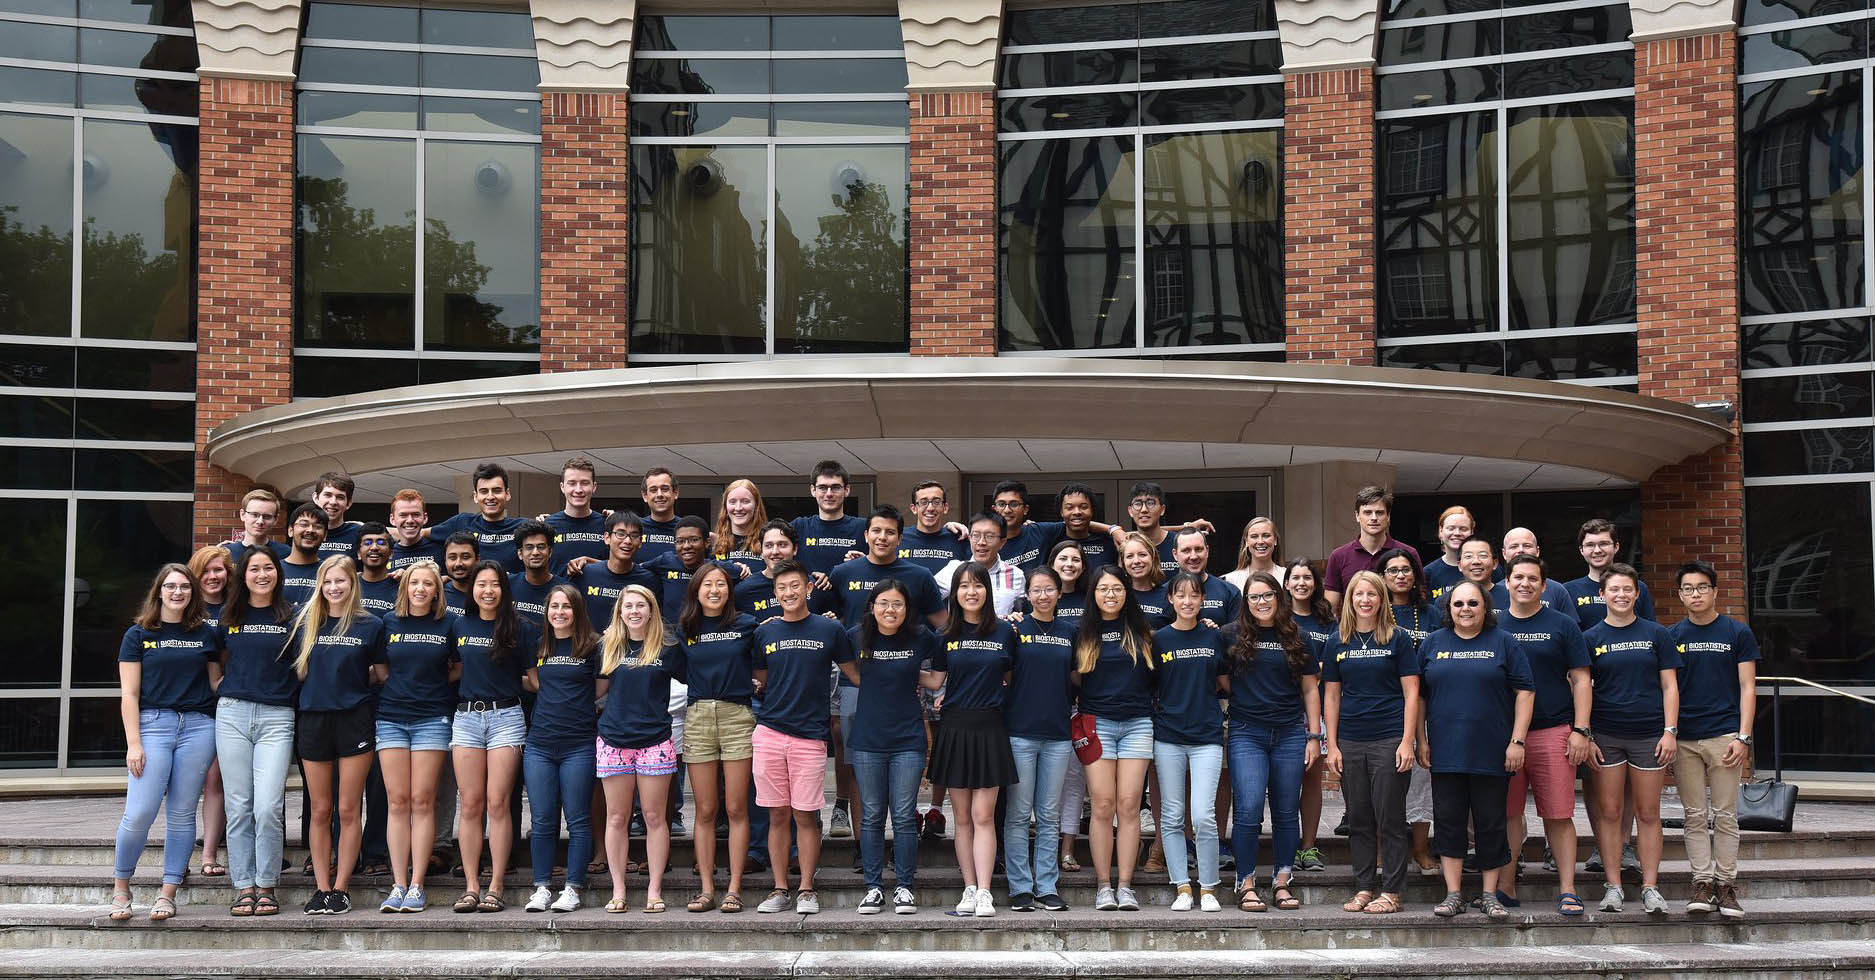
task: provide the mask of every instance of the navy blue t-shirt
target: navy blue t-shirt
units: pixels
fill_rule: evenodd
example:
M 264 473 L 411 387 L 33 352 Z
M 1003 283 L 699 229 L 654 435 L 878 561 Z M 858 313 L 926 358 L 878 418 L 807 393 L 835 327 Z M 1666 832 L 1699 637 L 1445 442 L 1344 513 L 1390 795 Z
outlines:
M 1591 674 L 1594 684 L 1590 727 L 1596 732 L 1623 738 L 1658 738 L 1665 727 L 1664 698 L 1660 683 L 1660 671 L 1679 669 L 1683 664 L 1668 630 L 1652 620 L 1639 618 L 1624 627 L 1613 627 L 1605 621 L 1584 631 L 1584 640 L 1591 654 Z
M 1005 541 L 999 551 L 1000 558 L 1005 562 L 1016 566 L 1026 574 L 1046 561 L 1048 553 L 1065 532 L 1065 523 L 1026 521 L 1015 535 Z
M 1761 660 L 1761 653 L 1755 637 L 1746 625 L 1731 617 L 1719 616 L 1710 624 L 1700 626 L 1686 618 L 1670 628 L 1669 633 L 1682 662 L 1678 677 L 1680 701 L 1679 722 L 1681 738 L 1693 740 L 1711 738 L 1738 733 L 1741 727 L 1738 664 Z
M 681 518 L 676 516 L 667 521 L 662 521 L 646 516 L 641 519 L 643 540 L 635 556 L 635 561 L 648 562 L 657 557 L 674 552 L 674 537 L 677 524 Z
M 1204 594 L 1203 607 L 1198 619 L 1208 619 L 1222 626 L 1240 619 L 1242 608 L 1241 591 L 1220 577 L 1206 574 L 1204 582 Z
M 423 560 L 430 560 L 438 567 L 440 576 L 444 565 L 445 542 L 439 539 L 421 540 L 417 545 L 407 547 L 393 539 L 390 567 L 392 571 L 398 571 Z
M 670 686 L 673 679 L 683 683 L 687 675 L 687 663 L 683 646 L 672 638 L 655 660 L 642 666 L 634 663 L 643 644 L 631 642 L 624 660 L 616 669 L 602 675 L 610 680 L 604 707 L 598 721 L 598 732 L 608 745 L 621 749 L 637 749 L 651 747 L 671 739 L 673 729 L 669 706 Z
M 1291 670 L 1276 630 L 1272 628 L 1258 628 L 1246 620 L 1241 620 L 1225 630 L 1226 649 L 1234 649 L 1239 630 L 1247 628 L 1256 630 L 1255 657 L 1242 671 L 1231 671 L 1230 720 L 1232 725 L 1257 725 L 1277 729 L 1286 729 L 1305 724 L 1306 712 L 1300 679 Z M 1304 637 L 1303 641 L 1310 654 L 1302 671 L 1302 676 L 1319 675 L 1319 653 Z
M 644 562 L 642 566 L 656 581 L 661 616 L 667 624 L 674 624 L 681 614 L 683 602 L 690 583 L 695 574 L 710 564 L 707 558 L 694 569 L 686 568 L 675 552 L 671 551 Z M 736 580 L 736 572 L 732 569 L 728 571 L 732 591 Z
M 127 630 L 120 645 L 118 663 L 141 663 L 139 702 L 140 709 L 162 709 L 180 712 L 210 712 L 215 704 L 206 669 L 211 660 L 218 660 L 222 647 L 221 630 L 203 623 L 187 631 L 177 624 L 162 623 L 155 631 L 134 625 Z
M 1127 652 L 1122 643 L 1123 631 L 1117 622 L 1109 621 L 1103 625 L 1098 656 L 1092 671 L 1080 677 L 1080 709 L 1098 719 L 1130 720 L 1151 717 L 1154 676 L 1151 661 L 1153 651 L 1140 649 L 1137 658 Z M 1150 646 L 1150 637 L 1143 637 L 1143 644 Z
M 1168 578 L 1179 570 L 1179 566 L 1175 556 L 1175 548 L 1176 534 L 1168 531 L 1165 536 L 1156 547 L 1160 562 L 1161 571 Z
M 536 651 L 534 668 L 539 690 L 529 722 L 528 740 L 545 746 L 564 747 L 590 744 L 597 734 L 596 679 L 602 653 L 595 644 L 584 657 L 572 656 L 572 639 L 567 638 L 554 640 L 551 656 L 543 656 Z
M 1506 610 L 1499 612 L 1499 625 L 1516 639 L 1524 651 L 1532 677 L 1535 699 L 1530 727 L 1532 731 L 1563 725 L 1574 725 L 1573 693 L 1568 682 L 1569 670 L 1590 667 L 1589 653 L 1574 617 L 1559 609 L 1545 607 L 1528 619 L 1517 618 Z
M 933 574 L 916 563 L 902 558 L 884 567 L 873 563 L 868 555 L 839 564 L 829 575 L 830 590 L 815 590 L 813 597 L 820 611 L 834 611 L 846 627 L 858 626 L 868 610 L 868 600 L 873 589 L 886 579 L 896 579 L 906 586 L 908 593 L 908 616 L 914 621 L 924 623 L 928 616 L 946 608 Z
M 458 619 L 456 641 L 458 657 L 463 664 L 459 685 L 459 699 L 494 701 L 520 698 L 523 691 L 522 678 L 527 667 L 533 663 L 540 631 L 524 620 L 518 622 L 513 649 L 497 651 L 495 644 L 496 620 L 484 620 L 476 611 Z
M 218 628 L 220 624 L 220 619 L 223 603 L 219 602 L 210 603 L 205 601 L 203 608 L 204 623 L 213 628 Z
M 1546 579 L 1542 596 L 1540 602 L 1545 608 L 1552 609 L 1574 616 L 1574 606 L 1572 597 L 1561 583 Z M 1501 614 L 1508 609 L 1511 601 L 1507 582 L 1499 581 L 1493 585 L 1490 595 L 1491 606 Z M 1578 632 L 1581 625 L 1578 621 Z
M 1448 590 L 1466 580 L 1460 567 L 1447 563 L 1442 554 L 1424 563 L 1423 569 L 1425 585 L 1431 604 L 1436 608 L 1442 607 L 1445 596 Z
M 606 515 L 596 509 L 583 518 L 569 517 L 564 510 L 546 517 L 545 522 L 553 532 L 552 542 L 555 571 L 561 571 L 571 559 L 584 556 L 603 563 L 609 556 L 609 548 L 604 535 Z
M 1423 642 L 1425 638 L 1442 629 L 1442 614 L 1430 606 L 1415 607 L 1403 604 L 1391 606 L 1396 626 L 1408 633 L 1416 645 Z
M 764 569 L 765 563 L 759 553 L 738 545 L 727 551 L 718 551 L 713 556 L 714 560 L 729 572 L 732 586 L 757 575 Z M 741 573 L 744 568 L 748 571 L 746 576 Z
M 558 575 L 551 576 L 545 584 L 537 586 L 528 581 L 525 573 L 517 573 L 510 576 L 510 587 L 513 605 L 518 615 L 538 629 L 543 628 L 545 607 L 549 592 L 557 585 L 566 584 L 568 580 Z
M 827 573 L 846 559 L 847 551 L 866 551 L 864 535 L 867 524 L 866 519 L 856 516 L 846 516 L 832 522 L 822 521 L 817 514 L 795 518 L 792 523 L 799 539 L 798 559 L 810 572 Z
M 968 561 L 971 556 L 968 544 L 950 531 L 942 527 L 935 532 L 927 534 L 913 525 L 903 531 L 898 552 L 899 559 L 918 565 L 934 576 L 952 561 Z
M 1064 532 L 1062 540 L 1074 541 L 1082 551 L 1084 562 L 1084 575 L 1091 575 L 1103 565 L 1118 565 L 1118 552 L 1109 536 L 1090 532 L 1086 538 L 1075 538 L 1070 534 Z
M 859 626 L 847 631 L 860 677 L 857 706 L 850 730 L 843 732 L 848 750 L 874 752 L 924 751 L 926 743 L 922 709 L 919 699 L 920 667 L 925 661 L 938 659 L 940 642 L 935 633 L 910 620 L 893 635 L 880 635 L 871 647 L 861 645 Z
M 377 717 L 400 724 L 411 724 L 451 715 L 457 699 L 449 674 L 450 665 L 458 660 L 457 642 L 459 617 L 446 611 L 442 617 L 417 616 L 401 617 L 393 614 L 384 618 L 386 634 L 385 655 L 388 677 L 379 694 Z
M 231 555 L 231 568 L 239 568 L 241 559 L 250 547 L 237 540 L 222 543 Z M 292 551 L 287 544 L 276 541 L 271 541 L 266 544 L 267 549 L 272 553 L 277 560 L 284 560 Z
M 270 609 L 249 606 L 240 624 L 225 624 L 220 627 L 225 654 L 223 679 L 218 692 L 220 696 L 277 707 L 297 707 L 300 682 L 293 664 L 298 650 L 288 652 L 287 645 L 293 630 L 293 621 L 275 622 Z
M 736 610 L 759 621 L 781 614 L 781 607 L 774 597 L 774 580 L 759 570 L 735 585 L 732 594 Z
M 1449 628 L 1435 632 L 1419 645 L 1418 661 L 1427 713 L 1426 725 L 1431 751 L 1433 772 L 1505 776 L 1504 755 L 1514 729 L 1516 691 L 1534 689 L 1527 660 L 1519 643 L 1505 630 L 1494 627 L 1467 641 Z
M 1145 615 L 1151 628 L 1156 630 L 1170 624 L 1175 617 L 1171 608 L 1165 584 L 1161 583 L 1149 590 L 1140 590 L 1133 587 L 1133 594 Z
M 357 580 L 361 603 L 365 610 L 381 618 L 394 610 L 400 581 L 388 576 L 377 582 L 366 581 L 361 574 Z
M 371 700 L 373 694 L 370 673 L 371 665 L 385 662 L 385 633 L 383 620 L 366 613 L 354 621 L 349 629 L 338 633 L 336 620 L 328 618 L 314 645 L 300 690 L 299 706 L 301 711 L 349 711 Z M 297 635 L 289 639 L 288 650 L 297 657 L 299 639 Z
M 317 588 L 316 579 L 319 563 L 299 564 L 287 559 L 282 559 L 279 589 L 289 603 L 296 607 L 304 605 L 315 593 Z
M 726 617 L 699 616 L 697 635 L 685 637 L 685 654 L 687 662 L 689 702 L 716 700 L 748 705 L 753 699 L 753 648 L 756 619 L 731 611 Z
M 476 536 L 479 559 L 497 562 L 507 574 L 517 573 L 523 570 L 516 551 L 515 531 L 529 519 L 521 517 L 508 517 L 491 522 L 478 513 L 459 513 L 434 526 L 430 534 L 433 541 L 446 541 L 449 536 L 458 531 L 468 531 Z
M 361 522 L 348 521 L 335 525 L 329 526 L 326 537 L 319 548 L 318 553 L 321 561 L 336 554 L 352 558 L 357 561 L 357 546 L 362 526 Z
M 1601 584 L 1585 576 L 1563 584 L 1573 603 L 1580 627 L 1586 635 L 1590 628 L 1602 623 L 1606 617 L 1606 603 L 1601 593 Z M 1639 619 L 1651 621 L 1656 619 L 1655 607 L 1646 583 L 1637 581 L 1637 597 L 1633 606 L 1633 613 Z
M 441 591 L 441 598 L 447 612 L 460 616 L 467 615 L 468 609 L 474 605 L 467 593 L 457 588 L 453 580 L 445 579 Z
M 778 732 L 798 738 L 825 741 L 829 736 L 829 674 L 836 664 L 852 662 L 853 653 L 847 633 L 839 624 L 825 617 L 811 615 L 800 621 L 776 620 L 759 625 L 755 635 L 754 669 L 767 672 L 763 700 L 757 711 L 757 722 Z
M 1228 673 L 1222 632 L 1201 623 L 1189 631 L 1169 625 L 1155 632 L 1153 642 L 1156 664 L 1156 704 L 1153 717 L 1155 740 L 1178 745 L 1224 745 L 1224 717 L 1218 706 L 1218 677 Z
M 1323 656 L 1325 647 L 1328 642 L 1339 635 L 1338 623 L 1322 621 L 1309 613 L 1291 615 L 1299 630 L 1315 648 L 1319 659 Z
M 637 584 L 649 589 L 654 596 L 661 594 L 661 587 L 651 571 L 640 561 L 635 561 L 631 568 L 623 573 L 614 572 L 607 562 L 596 562 L 586 566 L 574 580 L 584 597 L 589 618 L 595 630 L 604 631 L 609 625 L 618 597 L 626 586 Z
M 1388 643 L 1380 643 L 1372 632 L 1358 633 L 1345 642 L 1337 631 L 1322 648 L 1322 683 L 1341 685 L 1336 736 L 1337 743 L 1383 741 L 1396 741 L 1404 734 L 1405 700 L 1400 678 L 1418 675 L 1417 644 L 1405 631 L 1395 628 Z
M 963 631 L 959 636 L 944 638 L 931 662 L 931 670 L 946 673 L 944 710 L 1001 710 L 1004 706 L 1004 675 L 1009 670 L 1016 641 L 1014 631 L 1008 623 L 997 620 L 988 636 L 979 636 L 968 623 L 960 624 Z
M 1063 741 L 1070 738 L 1068 723 L 1074 699 L 1074 636 L 1079 622 L 1058 615 L 1046 623 L 1029 616 L 1018 624 L 1008 687 L 1005 693 L 1005 725 L 1009 736 L 1049 741 Z

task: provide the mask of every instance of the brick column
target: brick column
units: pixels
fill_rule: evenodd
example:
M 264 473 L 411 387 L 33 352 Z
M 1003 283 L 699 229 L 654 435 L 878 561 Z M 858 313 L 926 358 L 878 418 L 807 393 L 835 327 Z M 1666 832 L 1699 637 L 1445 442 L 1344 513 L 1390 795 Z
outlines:
M 628 269 L 629 256 L 628 99 L 625 92 L 549 91 L 542 95 L 540 187 L 540 289 L 541 369 L 542 373 L 622 367 L 626 364 L 629 332 Z
M 1737 141 L 1736 34 L 1729 30 L 1638 43 L 1636 50 L 1635 141 L 1639 392 L 1686 403 L 1739 401 L 1739 347 L 1737 286 Z M 1694 557 L 1711 561 L 1724 582 L 1725 613 L 1743 614 L 1745 593 L 1742 462 L 1737 431 L 1726 444 L 1657 472 L 1642 486 L 1644 571 L 1664 618 L 1682 616 L 1672 576 L 1679 564 Z
M 194 536 L 197 546 L 229 537 L 239 530 L 235 515 L 239 499 L 252 485 L 247 479 L 208 463 L 203 449 L 213 428 L 243 413 L 291 399 L 294 214 L 293 82 L 204 76 L 200 82 L 200 111 L 196 437 Z
M 920 92 L 911 94 L 909 165 L 910 354 L 917 355 L 993 356 L 996 352 L 997 283 L 996 222 L 997 209 L 994 98 L 990 91 Z
M 1353 365 L 1375 364 L 1376 197 L 1374 72 L 1369 66 L 1288 74 L 1286 78 L 1283 162 L 1287 361 Z

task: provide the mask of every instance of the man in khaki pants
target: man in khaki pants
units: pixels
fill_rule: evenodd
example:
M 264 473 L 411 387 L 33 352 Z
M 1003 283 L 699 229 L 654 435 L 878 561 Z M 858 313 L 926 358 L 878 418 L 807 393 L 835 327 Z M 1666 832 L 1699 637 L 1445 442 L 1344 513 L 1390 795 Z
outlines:
M 1755 711 L 1756 666 L 1761 652 L 1748 626 L 1737 620 L 1717 614 L 1718 580 L 1712 564 L 1695 560 L 1678 569 L 1678 594 L 1689 616 L 1669 630 L 1682 661 L 1679 673 L 1681 735 L 1674 769 L 1685 810 L 1684 843 L 1694 880 L 1688 912 L 1743 917 L 1736 886 L 1738 842 L 1737 806 L 1743 766 L 1750 759 Z

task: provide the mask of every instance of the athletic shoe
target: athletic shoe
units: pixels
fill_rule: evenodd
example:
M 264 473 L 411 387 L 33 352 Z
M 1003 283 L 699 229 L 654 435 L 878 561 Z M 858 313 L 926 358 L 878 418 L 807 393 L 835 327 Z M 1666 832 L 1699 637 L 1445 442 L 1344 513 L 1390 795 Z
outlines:
M 322 915 L 327 914 L 326 903 L 328 892 L 316 890 L 307 901 L 303 909 L 303 915 Z
M 1205 892 L 1200 895 L 1200 909 L 1202 912 L 1213 913 L 1221 911 L 1221 906 L 1218 900 L 1214 894 L 1210 892 Z
M 933 806 L 926 815 L 922 835 L 925 840 L 938 840 L 944 837 L 946 826 L 946 820 L 940 809 Z
M 1544 844 L 1544 858 L 1542 866 L 1544 870 L 1553 873 L 1558 871 L 1558 866 L 1552 851 L 1547 843 Z
M 1349 818 L 1344 814 L 1333 831 L 1335 836 L 1346 837 L 1350 835 L 1350 823 Z
M 642 837 L 646 835 L 646 828 L 641 811 L 634 811 L 629 822 L 629 836 Z
M 993 894 L 989 888 L 978 888 L 975 894 L 975 900 L 974 916 L 980 918 L 987 918 L 996 916 L 996 911 L 993 901 Z
M 1642 869 L 1636 846 L 1632 844 L 1627 844 L 1622 848 L 1621 865 L 1623 871 L 1637 874 L 1641 873 Z
M 379 909 L 380 913 L 401 913 L 406 896 L 406 891 L 404 887 L 395 885 L 381 904 Z
M 759 904 L 756 911 L 760 913 L 778 913 L 786 911 L 792 907 L 793 899 L 787 891 L 778 889 L 773 892 Z
M 329 915 L 337 915 L 346 914 L 352 911 L 352 904 L 346 891 L 337 890 L 326 893 L 325 911 Z
M 1146 836 L 1155 834 L 1157 830 L 1155 821 L 1152 810 L 1148 808 L 1142 808 L 1140 820 L 1140 832 L 1142 836 Z
M 1477 862 L 1476 851 L 1471 851 L 1466 854 L 1462 863 L 1462 868 L 1464 872 L 1471 873 L 1476 873 L 1480 871 Z
M 1594 847 L 1585 861 L 1583 865 L 1583 870 L 1588 873 L 1599 874 L 1605 869 L 1599 851 L 1599 847 Z
M 847 838 L 852 836 L 851 819 L 846 809 L 842 806 L 836 805 L 832 815 L 830 823 L 829 836 L 835 838 Z
M 1021 912 L 1030 912 L 1035 910 L 1034 896 L 1030 893 L 1017 893 L 1011 895 L 1009 906 L 1012 911 Z
M 1326 866 L 1322 859 L 1319 848 L 1311 847 L 1302 850 L 1297 853 L 1293 866 L 1296 871 L 1320 871 L 1325 870 Z
M 546 884 L 537 885 L 524 907 L 525 912 L 534 913 L 546 912 L 554 898 L 553 890 Z
M 895 914 L 906 915 L 914 914 L 918 911 L 918 907 L 915 896 L 911 889 L 899 885 L 895 890 L 893 904 Z
M 1642 897 L 1644 912 L 1655 915 L 1666 915 L 1669 910 L 1667 902 L 1657 887 L 1644 887 L 1642 891 Z
M 961 899 L 954 909 L 958 915 L 974 915 L 977 906 L 976 897 L 977 887 L 973 885 L 966 885 L 963 891 Z
M 820 906 L 816 892 L 804 891 L 797 893 L 794 909 L 797 914 L 819 914 Z
M 1718 910 L 1722 916 L 1729 918 L 1742 918 L 1745 914 L 1739 899 L 1736 883 L 1723 883 L 1718 886 Z
M 421 913 L 427 909 L 427 897 L 423 887 L 413 885 L 406 890 L 403 902 L 400 911 L 404 913 Z
M 1062 900 L 1058 894 L 1049 893 L 1036 898 L 1036 903 L 1041 909 L 1051 912 L 1060 912 L 1069 910 L 1070 906 Z
M 549 912 L 562 913 L 577 911 L 581 906 L 581 897 L 580 890 L 575 886 L 567 885 L 562 890 L 559 896 L 549 907 Z
M 1709 913 L 1717 910 L 1718 904 L 1717 888 L 1714 882 L 1702 879 L 1694 883 L 1691 897 L 1685 907 L 1688 913 Z
M 1137 911 L 1141 908 L 1133 888 L 1126 886 L 1120 886 L 1116 892 L 1117 909 L 1124 911 Z
M 1603 912 L 1618 913 L 1623 911 L 1623 905 L 1625 897 L 1621 887 L 1614 885 L 1605 885 L 1604 896 L 1599 906 L 1599 910 Z
M 669 832 L 673 837 L 678 836 L 683 836 L 687 831 L 680 812 L 670 818 L 668 822 L 668 828 Z
M 856 908 L 856 913 L 860 915 L 875 915 L 882 911 L 884 904 L 884 896 L 882 890 L 876 887 L 872 887 L 867 890 Z
M 1189 889 L 1182 889 L 1177 892 L 1177 896 L 1170 906 L 1170 910 L 1176 912 L 1188 912 L 1193 908 L 1194 902 L 1193 896 Z
M 1229 871 L 1234 872 L 1235 868 L 1235 861 L 1234 854 L 1227 848 L 1220 848 L 1218 866 L 1220 871 Z
M 1113 887 L 1109 885 L 1098 885 L 1095 900 L 1095 911 L 1115 911 L 1119 909 Z

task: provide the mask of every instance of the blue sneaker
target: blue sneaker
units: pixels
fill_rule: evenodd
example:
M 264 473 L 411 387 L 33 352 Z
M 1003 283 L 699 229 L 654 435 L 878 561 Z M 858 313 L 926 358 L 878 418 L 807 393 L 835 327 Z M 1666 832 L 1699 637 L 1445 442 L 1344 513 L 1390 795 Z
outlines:
M 402 886 L 394 886 L 381 904 L 379 911 L 383 913 L 399 913 L 403 911 L 403 907 L 406 897 L 406 889 Z
M 423 886 L 412 886 L 406 889 L 399 911 L 406 913 L 421 913 L 427 908 L 427 897 Z

